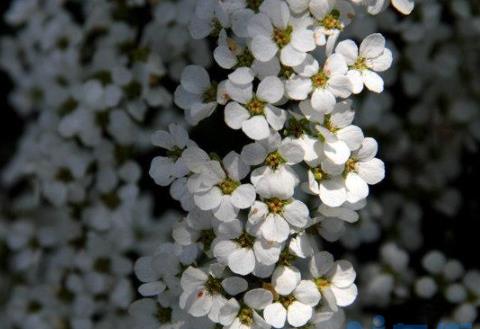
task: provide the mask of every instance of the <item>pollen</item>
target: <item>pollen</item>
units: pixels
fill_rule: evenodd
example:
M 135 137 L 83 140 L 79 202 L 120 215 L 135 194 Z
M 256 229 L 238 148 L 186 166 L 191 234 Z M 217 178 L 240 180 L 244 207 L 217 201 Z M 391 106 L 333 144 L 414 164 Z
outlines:
M 330 287 L 331 283 L 330 281 L 324 278 L 317 278 L 314 280 L 316 287 L 317 285 L 317 289 L 320 291 L 329 287 Z
M 254 97 L 246 104 L 246 108 L 247 108 L 251 115 L 255 116 L 256 115 L 262 115 L 264 112 L 265 102 L 262 101 L 255 97 Z
M 282 200 L 278 198 L 273 198 L 265 201 L 270 213 L 279 214 L 281 214 L 283 211 L 284 206 L 289 202 L 286 200 Z
M 322 70 L 320 71 L 311 77 L 312 84 L 314 88 L 325 88 L 329 79 L 326 73 Z
M 286 162 L 283 158 L 278 151 L 276 151 L 271 153 L 266 157 L 265 162 L 266 165 L 273 169 L 277 169 L 278 167 Z
M 338 10 L 334 9 L 320 21 L 320 25 L 329 30 L 334 30 L 334 29 L 338 30 L 342 30 L 343 26 L 340 20 L 340 13 Z
M 283 29 L 274 28 L 273 35 L 273 40 L 277 45 L 280 48 L 282 48 L 289 44 L 291 39 L 291 35 L 293 31 L 293 27 L 289 25 L 286 29 L 282 30 Z
M 240 184 L 240 183 L 230 178 L 226 178 L 225 180 L 221 182 L 218 186 L 221 190 L 223 194 L 229 195 L 233 193 L 235 190 Z

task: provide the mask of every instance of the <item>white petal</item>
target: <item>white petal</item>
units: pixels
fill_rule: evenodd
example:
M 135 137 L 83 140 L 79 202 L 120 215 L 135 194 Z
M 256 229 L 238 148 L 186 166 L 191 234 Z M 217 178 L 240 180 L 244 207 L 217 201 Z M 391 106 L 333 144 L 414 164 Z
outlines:
M 272 104 L 277 102 L 283 97 L 284 93 L 284 86 L 282 82 L 278 77 L 274 76 L 270 76 L 265 78 L 259 83 L 256 94 L 260 99 L 267 102 Z
M 329 91 L 321 88 L 316 88 L 318 89 L 315 89 L 312 95 L 311 102 L 313 109 L 322 113 L 328 113 L 332 111 L 336 102 L 335 96 Z
M 343 164 L 347 161 L 350 156 L 351 153 L 349 148 L 348 147 L 345 142 L 339 140 L 333 142 L 325 143 L 324 148 L 324 152 L 327 158 L 328 158 L 335 164 L 339 165 Z
M 345 60 L 348 65 L 352 65 L 356 62 L 358 55 L 358 48 L 355 42 L 351 40 L 347 40 L 341 41 L 337 46 L 335 50 L 336 53 L 340 53 L 345 59 Z
M 359 53 L 361 57 L 367 58 L 373 58 L 377 57 L 381 55 L 385 48 L 385 38 L 379 33 L 375 33 L 366 37 L 362 42 L 360 46 Z
M 252 40 L 250 47 L 251 52 L 256 59 L 262 62 L 268 62 L 274 57 L 278 50 L 278 46 L 271 40 L 271 38 L 260 35 L 256 35 Z
M 276 214 L 270 214 L 262 225 L 261 227 L 261 231 L 264 238 L 270 241 L 281 242 L 285 241 L 288 238 L 290 229 L 288 223 L 280 216 Z
M 275 270 L 272 276 L 272 284 L 274 285 L 275 291 L 281 295 L 286 296 L 293 292 L 299 283 L 301 279 L 301 275 L 298 269 L 294 267 L 286 266 L 278 266 Z
M 250 171 L 249 166 L 244 163 L 239 154 L 234 151 L 230 151 L 222 160 L 224 167 L 227 172 L 229 177 L 237 181 L 239 181 L 246 177 Z
M 141 295 L 146 297 L 151 296 L 155 296 L 159 294 L 164 291 L 166 287 L 165 283 L 164 283 L 160 281 L 153 281 L 155 282 L 151 282 L 143 284 L 138 288 L 138 291 Z
M 217 258 L 219 262 L 223 263 L 227 263 L 228 261 L 229 256 L 237 249 L 237 244 L 230 240 L 224 240 L 216 243 L 215 244 L 213 248 L 213 252 L 215 257 Z
M 185 304 L 185 310 L 190 314 L 195 317 L 201 317 L 207 315 L 210 311 L 213 303 L 213 299 L 211 295 L 206 291 L 204 287 L 200 287 L 193 291 L 188 297 Z
M 285 82 L 286 93 L 287 93 L 289 97 L 295 100 L 303 100 L 307 98 L 312 89 L 312 83 L 310 79 L 306 79 L 298 76 L 290 79 Z
M 331 77 L 330 78 L 328 82 L 328 88 L 330 92 L 334 95 L 338 97 L 345 98 L 349 97 L 351 95 L 353 88 L 352 83 L 349 77 L 345 75 L 335 75 Z
M 239 129 L 242 127 L 242 123 L 247 120 L 249 119 L 250 115 L 248 111 L 242 106 L 239 103 L 235 102 L 230 102 L 226 105 L 225 110 L 225 121 L 228 126 L 233 129 Z
M 252 117 L 242 123 L 242 129 L 246 135 L 250 138 L 255 140 L 259 140 L 267 138 L 270 134 L 269 126 L 264 116 L 258 115 Z
M 345 202 L 347 198 L 345 186 L 342 181 L 338 178 L 334 178 L 332 179 L 328 179 L 321 182 L 320 187 L 320 198 L 322 202 L 328 206 L 333 207 L 339 207 Z
M 232 296 L 234 296 L 247 290 L 248 288 L 248 284 L 246 280 L 240 277 L 236 276 L 232 276 L 227 278 L 222 281 L 222 287 L 224 288 L 226 292 Z
M 221 221 L 228 222 L 232 221 L 236 218 L 238 213 L 238 209 L 235 208 L 231 202 L 231 196 L 229 195 L 223 195 L 221 202 L 217 209 L 214 210 L 214 216 Z
M 231 200 L 232 204 L 236 207 L 240 209 L 244 209 L 250 207 L 254 202 L 256 198 L 256 192 L 254 187 L 250 184 L 243 184 L 238 187 L 235 190 L 232 195 Z
M 293 140 L 289 139 L 285 139 L 282 143 L 278 149 L 278 150 L 282 157 L 286 160 L 288 164 L 296 164 L 302 161 L 304 156 L 304 151 L 299 143 Z
M 233 82 L 235 84 L 243 85 L 248 84 L 252 82 L 254 78 L 254 74 L 250 67 L 241 67 L 239 68 L 238 68 L 233 72 L 228 75 L 229 80 Z
M 361 148 L 357 151 L 356 157 L 361 160 L 366 161 L 371 159 L 374 158 L 377 153 L 378 149 L 378 144 L 375 139 L 371 138 L 372 137 L 368 137 L 363 140 Z
M 336 134 L 338 138 L 346 143 L 350 150 L 355 150 L 359 148 L 364 139 L 363 131 L 357 126 L 351 125 L 337 131 Z
M 414 1 L 412 0 L 392 0 L 392 3 L 395 8 L 400 12 L 405 15 L 408 15 L 413 11 L 414 7 Z
M 261 12 L 269 16 L 274 26 L 281 29 L 286 29 L 290 16 L 290 12 L 288 6 L 285 2 L 267 0 L 262 3 L 260 7 L 260 12 Z
M 248 23 L 248 34 L 249 34 L 251 38 L 255 38 L 256 36 L 260 36 L 269 37 L 271 36 L 273 32 L 273 28 L 270 22 L 270 20 L 268 16 L 262 13 L 260 13 L 251 17 Z
M 254 244 L 254 251 L 256 258 L 261 264 L 266 265 L 274 265 L 278 261 L 281 251 L 280 244 L 271 241 L 267 241 L 262 239 L 257 239 Z
M 267 105 L 264 110 L 266 119 L 267 121 L 274 130 L 278 131 L 282 129 L 285 123 L 287 117 L 287 113 L 283 110 L 272 105 Z
M 268 290 L 260 288 L 256 288 L 251 290 L 246 293 L 245 292 L 244 299 L 245 303 L 250 307 L 257 310 L 261 310 L 263 309 L 272 303 L 273 297 L 272 293 Z
M 213 55 L 215 60 L 219 66 L 226 69 L 230 69 L 236 65 L 238 61 L 236 57 L 227 46 L 218 46 L 214 51 Z
M 191 291 L 200 286 L 208 279 L 208 276 L 202 271 L 196 268 L 189 266 L 182 274 L 182 276 L 180 282 L 182 289 L 186 291 Z
M 203 67 L 196 65 L 188 65 L 182 72 L 181 79 L 181 83 L 184 88 L 188 91 L 195 94 L 201 94 L 210 87 L 210 80 L 209 76 L 207 72 Z
M 378 72 L 382 72 L 390 68 L 393 60 L 393 56 L 391 51 L 390 50 L 386 48 L 383 53 L 382 55 L 373 59 L 367 60 L 367 65 L 374 71 Z
M 282 328 L 284 327 L 287 316 L 287 312 L 283 306 L 283 305 L 277 302 L 278 303 L 271 304 L 266 307 L 263 312 L 263 315 L 266 322 L 275 328 Z
M 318 278 L 323 276 L 331 269 L 334 264 L 334 260 L 332 255 L 327 252 L 323 251 L 315 254 L 312 258 L 309 265 L 310 271 L 310 272 L 314 278 Z
M 235 298 L 231 298 L 226 304 L 221 307 L 218 318 L 220 324 L 227 326 L 232 324 L 237 316 L 239 311 L 240 311 L 240 305 L 236 299 Z
M 283 214 L 285 219 L 292 225 L 298 228 L 303 228 L 306 226 L 310 219 L 308 207 L 302 202 L 298 200 L 294 200 L 294 201 L 284 207 L 284 212 Z
M 316 46 L 314 38 L 314 34 L 312 30 L 306 29 L 301 29 L 293 32 L 291 37 L 292 41 L 291 42 L 293 47 L 297 50 L 303 52 L 309 52 L 315 49 Z
M 347 201 L 352 202 L 350 203 L 355 203 L 367 197 L 369 193 L 369 189 L 367 184 L 357 173 L 350 172 L 346 178 L 345 183 L 347 190 Z
M 333 293 L 335 297 L 337 305 L 341 307 L 345 307 L 350 305 L 355 301 L 357 294 L 358 296 L 358 291 L 356 285 L 352 285 L 347 288 L 339 288 L 333 285 L 329 288 Z
M 368 70 L 363 70 L 362 73 L 363 80 L 365 84 L 366 87 L 370 90 L 377 93 L 381 93 L 384 89 L 384 82 L 382 78 L 376 73 L 372 71 Z
M 331 282 L 336 286 L 340 288 L 346 288 L 352 285 L 355 280 L 356 276 L 355 269 L 354 271 L 352 264 L 348 261 L 344 260 L 340 260 L 335 263 L 335 265 L 332 269 L 331 278 Z
M 297 301 L 294 301 L 288 308 L 288 323 L 294 327 L 300 327 L 304 325 L 311 319 L 313 310 L 311 306 L 306 305 Z
M 229 256 L 228 261 L 229 268 L 235 273 L 241 275 L 246 275 L 250 273 L 254 270 L 255 264 L 255 257 L 252 249 L 242 248 L 236 250 Z
M 319 292 L 317 287 L 313 281 L 309 280 L 302 280 L 294 291 L 294 295 L 297 300 L 304 304 L 308 305 L 313 306 L 317 305 L 321 298 L 320 292 Z
M 253 93 L 251 84 L 243 85 L 238 85 L 233 83 L 229 80 L 227 80 L 225 84 L 226 91 L 229 97 L 234 100 L 242 104 L 246 104 L 252 97 Z
M 352 93 L 357 94 L 358 94 L 363 90 L 364 84 L 363 78 L 361 72 L 357 70 L 349 70 L 347 74 L 347 76 L 350 80 L 352 87 Z
M 356 169 L 359 176 L 368 184 L 373 185 L 378 183 L 385 178 L 385 170 L 384 163 L 380 160 L 376 158 L 372 159 L 367 161 L 361 161 L 357 163 Z
M 301 51 L 296 50 L 291 44 L 288 44 L 280 50 L 280 59 L 281 63 L 287 66 L 293 67 L 294 66 L 300 65 L 306 58 L 306 53 Z
M 244 146 L 241 153 L 241 157 L 244 162 L 249 165 L 257 165 L 263 162 L 267 154 L 265 149 L 261 144 L 257 143 L 252 143 Z

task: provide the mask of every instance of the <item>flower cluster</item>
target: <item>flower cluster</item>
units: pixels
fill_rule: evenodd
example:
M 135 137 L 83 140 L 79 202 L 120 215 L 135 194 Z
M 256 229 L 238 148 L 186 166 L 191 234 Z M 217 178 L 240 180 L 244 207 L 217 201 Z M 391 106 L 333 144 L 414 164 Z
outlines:
M 357 210 L 363 208 L 371 186 L 384 178 L 384 163 L 376 157 L 378 146 L 373 138 L 365 137 L 360 127 L 353 124 L 355 113 L 350 96 L 361 92 L 365 88 L 378 94 L 383 91 L 383 80 L 379 74 L 392 65 L 392 53 L 385 45 L 385 38 L 379 33 L 370 34 L 358 44 L 349 39 L 338 42 L 342 31 L 353 21 L 357 4 L 340 0 L 283 1 L 279 0 L 251 1 L 197 1 L 190 25 L 191 37 L 198 39 L 209 38 L 216 44 L 213 53 L 216 64 L 228 72 L 212 75 L 201 65 L 189 65 L 183 71 L 173 100 L 184 111 L 187 122 L 194 125 L 220 113 L 229 129 L 240 130 L 250 141 L 237 151 L 231 151 L 223 156 L 204 150 L 178 124 L 170 124 L 168 131 L 157 131 L 152 138 L 153 143 L 165 151 L 151 162 L 150 174 L 157 184 L 170 187 L 170 195 L 179 202 L 188 215 L 173 228 L 173 243 L 165 241 L 153 256 L 141 258 L 136 267 L 138 278 L 145 283 L 139 289 L 145 297 L 156 296 L 162 308 L 177 314 L 179 308 L 195 317 L 231 328 L 246 327 L 276 328 L 330 325 L 342 326 L 343 308 L 353 303 L 357 295 L 356 274 L 351 263 L 345 260 L 335 260 L 329 252 L 322 250 L 319 233 L 330 242 L 339 239 L 338 226 L 358 220 Z M 134 316 L 141 322 L 146 317 L 138 307 L 133 307 Z M 141 299 L 133 305 L 151 304 L 147 299 Z M 172 296 L 178 298 L 179 306 L 171 301 Z

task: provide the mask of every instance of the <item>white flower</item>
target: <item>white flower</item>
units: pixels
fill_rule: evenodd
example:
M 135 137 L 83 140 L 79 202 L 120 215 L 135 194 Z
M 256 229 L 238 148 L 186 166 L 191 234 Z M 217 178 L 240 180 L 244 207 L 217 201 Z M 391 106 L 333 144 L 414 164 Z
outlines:
M 190 22 L 189 29 L 191 36 L 195 39 L 202 39 L 210 35 L 217 36 L 224 28 L 229 27 L 230 23 L 228 14 L 224 7 L 222 2 L 215 0 L 205 0 L 203 1 L 197 1 L 194 14 Z
M 296 75 L 286 81 L 286 92 L 289 97 L 295 100 L 306 100 L 311 93 L 311 105 L 314 110 L 323 113 L 328 113 L 332 111 L 336 102 L 336 97 L 346 98 L 352 93 L 352 84 L 347 75 L 348 68 L 344 58 L 338 54 L 333 54 L 327 58 L 323 68 L 320 69 L 319 64 L 313 57 L 309 55 L 303 64 L 294 68 Z
M 194 202 L 201 210 L 212 210 L 215 217 L 223 221 L 229 221 L 235 218 L 239 209 L 244 209 L 250 207 L 253 203 L 256 197 L 255 188 L 250 184 L 241 184 L 241 180 L 246 177 L 249 172 L 249 166 L 243 162 L 238 154 L 232 151 L 223 158 L 222 163 L 215 160 L 206 161 L 197 168 L 192 168 L 198 170 L 196 174 L 190 177 L 188 181 L 188 186 L 189 190 L 193 195 Z M 191 160 L 186 166 L 192 165 Z
M 238 220 L 227 223 L 223 223 L 219 229 L 220 233 L 215 240 L 213 248 L 213 253 L 220 263 L 227 264 L 231 271 L 237 274 L 244 275 L 255 273 L 256 268 L 265 266 L 272 267 L 278 261 L 281 250 L 280 244 L 260 239 L 255 237 L 255 233 L 247 222 L 246 230 L 243 230 L 242 223 Z
M 290 10 L 285 2 L 277 0 L 265 0 L 260 7 L 260 12 L 252 17 L 249 22 L 248 29 L 249 36 L 252 38 L 249 48 L 256 59 L 263 62 L 270 61 L 280 50 L 280 61 L 287 66 L 295 66 L 301 64 L 306 57 L 306 53 L 315 49 L 315 44 L 312 31 L 307 28 L 311 23 L 308 17 L 302 17 L 295 19 L 290 16 Z
M 344 307 L 350 305 L 356 298 L 358 291 L 354 282 L 356 274 L 350 262 L 344 260 L 334 261 L 333 257 L 330 253 L 321 251 L 315 254 L 310 261 L 310 272 L 317 288 L 325 299 L 330 307 L 334 310 L 336 310 L 337 306 Z
M 251 181 L 255 187 L 258 194 L 265 198 L 277 197 L 287 199 L 293 195 L 295 187 L 299 181 L 297 175 L 291 166 L 302 161 L 304 153 L 302 147 L 296 142 L 289 138 L 282 140 L 278 134 L 274 134 L 268 139 L 250 144 L 244 147 L 242 151 L 242 157 L 247 163 L 258 164 L 262 163 L 264 165 L 252 171 L 251 176 Z
M 327 53 L 329 55 L 340 32 L 348 25 L 355 14 L 354 10 L 350 3 L 344 0 L 310 0 L 309 7 L 310 11 L 316 20 L 314 24 L 315 41 L 317 45 L 322 46 L 327 44 Z
M 181 76 L 181 85 L 176 88 L 174 98 L 175 102 L 178 106 L 186 111 L 186 118 L 189 123 L 196 124 L 200 121 L 210 116 L 216 108 L 217 104 L 221 104 L 224 102 L 223 97 L 223 85 L 221 84 L 212 83 L 208 73 L 203 67 L 195 65 L 190 65 L 185 67 Z
M 190 266 L 182 273 L 181 284 L 183 291 L 180 297 L 180 307 L 185 310 L 194 317 L 201 317 L 207 315 L 213 322 L 218 322 L 218 316 L 221 308 L 227 302 L 226 298 L 222 296 L 222 283 L 217 274 L 212 272 L 208 274 L 201 270 Z
M 369 192 L 369 188 L 368 185 L 373 185 L 379 183 L 385 177 L 385 172 L 384 163 L 379 159 L 375 157 L 378 147 L 377 142 L 372 138 L 367 137 L 363 141 L 361 147 L 356 151 L 352 152 L 352 155 L 345 165 L 345 186 L 347 190 L 347 200 L 351 203 L 355 203 L 367 197 Z
M 275 271 L 272 277 L 272 283 L 279 296 L 275 302 L 265 307 L 263 315 L 266 322 L 276 328 L 283 328 L 287 320 L 292 327 L 300 327 L 304 325 L 311 319 L 313 312 L 313 307 L 317 305 L 321 298 L 321 296 L 313 281 L 306 280 L 300 281 L 300 274 L 296 268 L 291 267 L 279 266 Z
M 376 72 L 382 72 L 386 70 L 391 66 L 392 60 L 392 54 L 390 50 L 385 47 L 385 39 L 381 34 L 376 33 L 368 36 L 360 43 L 360 48 L 351 40 L 344 40 L 338 44 L 335 51 L 344 57 L 349 67 L 348 75 L 352 82 L 354 93 L 360 93 L 363 89 L 363 84 L 370 90 L 379 93 L 383 92 L 383 80 Z
M 272 293 L 268 290 L 260 288 L 247 291 L 243 297 L 243 302 L 242 306 L 235 298 L 230 299 L 220 311 L 219 319 L 221 324 L 225 326 L 229 329 L 247 329 L 251 328 L 260 329 L 266 329 L 270 327 L 259 314 L 258 316 L 257 310 L 263 310 L 266 306 L 270 305 L 273 299 Z
M 251 84 L 241 85 L 232 84 L 229 80 L 226 84 L 227 93 L 233 101 L 228 103 L 225 108 L 225 121 L 230 128 L 235 129 L 241 129 L 249 137 L 255 140 L 259 140 L 267 138 L 270 134 L 270 127 L 277 131 L 283 128 L 286 118 L 286 113 L 283 109 L 278 108 L 273 105 L 282 99 L 284 92 L 284 86 L 281 80 L 273 76 L 262 79 L 257 88 L 256 94 L 253 94 Z
M 152 161 L 149 173 L 156 183 L 162 186 L 166 186 L 172 183 L 173 180 L 187 175 L 189 171 L 183 160 L 182 155 L 184 149 L 189 146 L 195 145 L 195 143 L 189 139 L 188 134 L 184 128 L 176 124 L 169 124 L 169 132 L 163 131 L 157 131 L 152 136 L 152 144 L 158 146 L 167 150 L 167 156 L 157 156 Z
M 264 199 L 263 202 L 259 201 L 255 202 L 250 211 L 248 221 L 254 225 L 258 225 L 259 232 L 266 240 L 271 241 L 282 242 L 286 241 L 290 234 L 291 229 L 296 230 L 304 228 L 308 225 L 311 220 L 309 214 L 309 209 L 304 203 L 298 200 L 283 200 L 276 197 L 268 199 Z

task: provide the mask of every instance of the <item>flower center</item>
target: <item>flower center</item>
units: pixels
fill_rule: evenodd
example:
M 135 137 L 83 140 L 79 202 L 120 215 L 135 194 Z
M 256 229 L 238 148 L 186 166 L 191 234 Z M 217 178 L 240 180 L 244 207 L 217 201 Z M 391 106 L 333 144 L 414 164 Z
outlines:
M 283 211 L 284 206 L 289 202 L 286 200 L 282 200 L 278 198 L 270 198 L 272 199 L 265 200 L 265 202 L 268 208 L 270 213 L 279 214 L 281 214 Z
M 278 28 L 274 28 L 273 35 L 273 40 L 277 45 L 279 48 L 283 48 L 285 46 L 290 42 L 293 29 L 293 27 L 289 25 L 287 28 L 283 30 Z
M 252 64 L 254 60 L 254 57 L 250 51 L 246 48 L 245 48 L 242 53 L 237 56 L 237 67 L 251 67 Z
M 163 324 L 172 322 L 171 321 L 172 313 L 172 309 L 170 308 L 165 308 L 157 304 L 157 310 L 155 314 L 156 317 L 159 322 Z
M 293 295 L 290 295 L 286 296 L 281 296 L 279 297 L 279 301 L 286 309 L 295 301 L 295 297 Z
M 358 70 L 360 71 L 368 69 L 368 66 L 366 62 L 366 58 L 359 56 L 354 64 L 352 65 L 351 66 L 352 69 Z
M 264 108 L 266 103 L 262 101 L 255 97 L 253 97 L 246 105 L 246 107 L 251 115 L 253 116 L 258 115 L 262 115 L 264 112 Z
M 330 287 L 331 283 L 329 280 L 322 278 L 316 278 L 314 281 L 315 285 L 316 285 L 318 290 L 320 291 L 329 287 Z
M 246 326 L 251 327 L 253 323 L 253 310 L 248 307 L 243 307 L 240 311 L 238 316 L 241 323 Z
M 283 158 L 278 151 L 271 152 L 273 153 L 268 154 L 265 160 L 265 164 L 271 168 L 273 169 L 277 169 L 280 165 L 286 163 L 286 162 Z
M 217 294 L 221 293 L 223 288 L 222 289 L 221 281 L 217 279 L 210 275 L 205 283 L 205 285 L 206 291 L 211 294 Z
M 245 232 L 243 232 L 239 237 L 233 240 L 235 242 L 241 247 L 244 248 L 252 248 L 254 244 L 255 240 L 255 238 L 247 233 Z
M 251 9 L 256 12 L 258 12 L 260 6 L 263 2 L 263 0 L 247 0 L 246 3 L 247 3 L 247 7 Z
M 327 178 L 329 176 L 320 168 L 322 167 L 314 167 L 316 168 L 312 168 L 311 170 L 316 181 L 319 182 Z
M 326 73 L 322 70 L 320 71 L 311 77 L 312 84 L 314 88 L 325 88 L 329 78 L 328 77 Z
M 227 177 L 224 181 L 221 182 L 218 186 L 221 190 L 223 194 L 229 195 L 233 193 L 236 188 L 240 185 L 240 183 L 232 179 Z
M 320 21 L 320 25 L 329 30 L 337 29 L 338 30 L 342 30 L 343 26 L 340 20 L 340 12 L 336 9 L 334 9 Z
M 169 158 L 174 158 L 172 159 L 176 160 L 182 156 L 183 150 L 177 146 L 174 146 L 173 149 L 169 150 L 166 151 L 166 153 Z
M 215 102 L 217 98 L 217 83 L 215 82 L 213 82 L 211 86 L 203 93 L 202 98 L 203 102 L 206 103 Z
M 202 230 L 200 233 L 199 242 L 201 242 L 203 244 L 204 250 L 209 250 L 213 241 L 214 240 L 216 236 L 212 228 L 208 230 Z
M 210 35 L 211 36 L 215 38 L 217 38 L 218 37 L 220 33 L 223 28 L 223 27 L 219 20 L 217 19 L 213 19 L 211 23 L 211 27 L 212 27 Z
M 355 171 L 356 169 L 357 160 L 352 158 L 349 158 L 345 164 L 345 173 L 347 173 Z
M 330 114 L 326 114 L 324 117 L 324 127 L 328 129 L 330 132 L 334 133 L 339 130 L 332 122 L 331 120 L 331 116 Z

